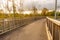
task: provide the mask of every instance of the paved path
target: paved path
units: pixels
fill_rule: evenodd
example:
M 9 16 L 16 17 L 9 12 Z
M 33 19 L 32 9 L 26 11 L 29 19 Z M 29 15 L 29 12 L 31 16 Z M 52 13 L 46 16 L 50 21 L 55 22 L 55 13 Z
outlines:
M 30 24 L 25 26 L 12 31 L 13 32 L 10 32 L 0 36 L 0 40 L 48 40 L 47 37 L 47 35 L 45 25 L 45 19 L 40 19 L 42 20 L 39 20 Z

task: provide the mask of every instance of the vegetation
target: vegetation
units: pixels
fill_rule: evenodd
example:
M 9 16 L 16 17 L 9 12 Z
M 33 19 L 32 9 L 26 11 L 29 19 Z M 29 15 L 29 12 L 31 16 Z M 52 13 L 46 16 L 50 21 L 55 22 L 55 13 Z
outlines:
M 0 18 L 15 18 L 13 17 L 18 18 L 22 18 L 31 17 L 40 16 L 40 14 L 35 14 L 37 15 L 31 14 L 20 14 L 16 13 L 14 17 L 14 14 L 1 14 L 0 12 Z
M 55 11 L 54 10 L 49 12 L 49 10 L 47 8 L 43 8 L 42 11 L 41 15 L 44 16 L 54 16 L 55 15 Z M 56 12 L 56 15 L 59 16 L 60 16 L 60 12 Z
M 48 14 L 48 9 L 47 8 L 43 8 L 42 11 L 41 15 L 44 16 L 46 16 L 47 12 Z
M 27 14 L 23 14 L 21 10 L 20 13 L 16 13 L 16 11 L 14 5 L 13 6 L 13 10 L 14 8 L 13 13 L 10 13 L 10 11 L 8 9 L 10 9 L 8 7 L 8 3 L 7 5 L 7 10 L 9 11 L 9 13 L 8 14 L 4 13 L 3 14 L 3 10 L 0 14 L 0 18 L 22 18 L 20 19 L 30 17 L 42 16 L 41 15 L 37 13 L 37 8 L 36 7 L 32 7 L 32 9 L 33 13 Z

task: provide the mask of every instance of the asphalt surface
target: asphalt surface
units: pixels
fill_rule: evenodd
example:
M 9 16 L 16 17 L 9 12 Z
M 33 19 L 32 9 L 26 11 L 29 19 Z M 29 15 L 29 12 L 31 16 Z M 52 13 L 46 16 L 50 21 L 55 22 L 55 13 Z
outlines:
M 9 32 L 2 35 L 0 35 L 0 40 L 48 40 L 46 31 L 45 22 L 46 20 L 45 19 L 41 19 L 41 20 L 36 21 L 23 27 L 18 28 L 15 30 Z

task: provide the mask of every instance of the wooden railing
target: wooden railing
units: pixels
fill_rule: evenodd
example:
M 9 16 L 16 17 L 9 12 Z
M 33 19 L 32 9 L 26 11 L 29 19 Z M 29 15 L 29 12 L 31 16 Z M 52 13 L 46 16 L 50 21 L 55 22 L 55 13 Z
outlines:
M 52 40 L 60 40 L 60 21 L 47 17 L 47 26 L 49 30 L 47 31 L 50 31 L 52 38 Z
M 0 20 L 0 35 L 12 30 L 22 26 L 32 22 L 38 20 L 42 18 L 45 18 L 43 17 L 30 17 L 30 18 L 18 19 L 12 19 L 11 21 L 11 19 L 7 21 L 2 20 L 1 22 Z

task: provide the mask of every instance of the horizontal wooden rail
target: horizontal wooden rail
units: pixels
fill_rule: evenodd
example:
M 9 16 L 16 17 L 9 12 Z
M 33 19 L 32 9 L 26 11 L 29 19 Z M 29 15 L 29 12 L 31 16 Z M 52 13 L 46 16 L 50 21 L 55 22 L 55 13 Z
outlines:
M 47 17 L 47 26 L 52 36 L 53 40 L 60 40 L 60 21 Z

